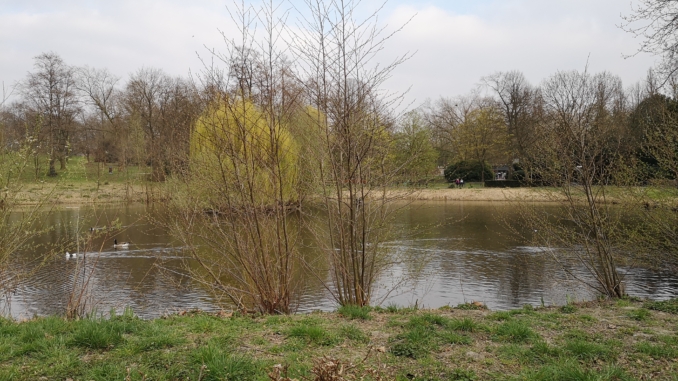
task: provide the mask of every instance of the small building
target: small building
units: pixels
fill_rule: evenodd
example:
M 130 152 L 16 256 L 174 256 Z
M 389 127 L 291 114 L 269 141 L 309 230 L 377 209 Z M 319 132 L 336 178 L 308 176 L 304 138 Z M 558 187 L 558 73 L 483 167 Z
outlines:
M 509 176 L 509 172 L 510 168 L 508 165 L 496 165 L 492 167 L 492 168 L 494 175 L 494 180 L 507 180 Z

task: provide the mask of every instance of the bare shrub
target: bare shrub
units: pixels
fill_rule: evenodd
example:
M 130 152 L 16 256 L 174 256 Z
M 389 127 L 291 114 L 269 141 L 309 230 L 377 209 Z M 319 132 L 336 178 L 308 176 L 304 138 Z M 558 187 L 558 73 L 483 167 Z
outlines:
M 529 163 L 534 175 L 541 183 L 556 187 L 558 191 L 554 200 L 560 204 L 560 214 L 552 215 L 527 205 L 528 212 L 524 221 L 534 232 L 538 245 L 552 248 L 556 259 L 561 261 L 560 253 L 571 253 L 593 278 L 593 282 L 577 277 L 592 288 L 604 295 L 611 297 L 622 297 L 625 293 L 622 277 L 617 268 L 619 258 L 625 254 L 625 247 L 630 241 L 619 209 L 612 204 L 612 198 L 609 193 L 616 185 L 624 185 L 625 162 L 620 150 L 623 104 L 623 93 L 620 80 L 606 73 L 592 76 L 585 72 L 561 72 L 551 77 L 543 84 L 542 89 L 547 115 L 542 122 L 542 128 L 545 132 L 540 154 Z
M 376 282 L 391 262 L 384 244 L 392 235 L 391 225 L 394 200 L 386 188 L 394 182 L 398 172 L 389 160 L 393 121 L 390 111 L 401 98 L 392 94 L 384 96 L 380 88 L 393 70 L 409 56 L 405 55 L 384 66 L 370 64 L 370 59 L 383 48 L 389 37 L 376 23 L 378 10 L 362 20 L 357 20 L 359 1 L 329 2 L 318 0 L 305 0 L 309 15 L 301 17 L 305 29 L 292 36 L 295 42 L 292 50 L 300 63 L 299 76 L 310 105 L 306 110 L 312 133 L 318 143 L 309 155 L 316 167 L 314 181 L 320 194 L 317 202 L 323 213 L 308 216 L 319 246 L 329 259 L 330 281 L 325 284 L 339 305 L 370 305 Z
M 203 111 L 196 124 L 191 140 L 191 163 L 186 172 L 170 186 L 173 201 L 165 223 L 185 246 L 199 266 L 191 269 L 194 276 L 241 310 L 255 310 L 265 313 L 291 313 L 294 294 L 292 274 L 298 253 L 298 223 L 294 222 L 294 213 L 303 194 L 298 181 L 297 157 L 298 147 L 289 132 L 290 123 L 297 106 L 297 93 L 286 86 L 287 63 L 276 50 L 277 20 L 271 3 L 258 10 L 240 7 L 235 3 L 233 9 L 233 21 L 240 25 L 242 40 L 227 40 L 227 53 L 212 53 L 213 57 L 227 68 L 223 71 L 215 66 L 208 67 L 201 77 L 202 85 Z M 262 41 L 255 39 L 253 23 L 258 20 L 264 24 L 265 36 Z

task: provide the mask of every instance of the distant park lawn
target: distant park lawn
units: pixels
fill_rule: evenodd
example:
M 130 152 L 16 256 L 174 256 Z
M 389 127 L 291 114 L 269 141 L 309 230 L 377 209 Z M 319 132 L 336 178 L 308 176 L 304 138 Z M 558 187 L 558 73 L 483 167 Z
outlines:
M 132 165 L 128 166 L 121 166 L 117 163 L 106 163 L 89 161 L 83 156 L 75 156 L 68 159 L 65 170 L 60 170 L 58 161 L 56 164 L 57 176 L 53 177 L 47 176 L 48 166 L 46 158 L 41 158 L 39 170 L 36 177 L 35 167 L 29 164 L 25 169 L 22 175 L 22 180 L 29 183 L 42 181 L 51 183 L 62 182 L 107 182 L 111 183 L 116 182 L 120 183 L 124 182 L 133 181 L 137 182 L 146 180 L 145 174 L 150 173 L 150 167 L 141 167 Z M 112 168 L 112 174 L 109 174 L 109 167 Z
M 60 170 L 57 162 L 57 177 L 47 177 L 47 159 L 42 157 L 40 170 L 36 179 L 34 168 L 29 164 L 22 175 L 22 193 L 19 203 L 28 204 L 36 203 L 45 192 L 55 192 L 59 202 L 73 204 L 95 202 L 126 202 L 147 201 L 149 187 L 156 191 L 164 189 L 163 183 L 149 181 L 148 176 L 151 172 L 151 167 L 130 165 L 121 167 L 118 163 L 104 163 L 89 161 L 84 156 L 75 156 L 68 159 L 66 170 Z M 466 183 L 462 189 L 440 177 L 423 181 L 404 183 L 389 188 L 392 193 L 403 192 L 404 199 L 427 201 L 497 201 L 522 200 L 551 202 L 560 200 L 562 189 L 553 187 L 489 188 L 485 188 L 481 182 Z M 642 195 L 642 200 L 665 200 L 678 199 L 678 186 L 652 186 L 639 187 L 605 187 L 606 196 L 612 203 L 625 200 L 632 200 L 634 196 Z

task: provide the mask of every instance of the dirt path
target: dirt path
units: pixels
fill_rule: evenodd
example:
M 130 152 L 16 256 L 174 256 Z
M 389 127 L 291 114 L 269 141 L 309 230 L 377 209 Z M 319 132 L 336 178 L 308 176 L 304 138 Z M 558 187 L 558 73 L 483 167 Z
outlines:
M 551 190 L 534 188 L 509 188 L 505 189 L 497 188 L 474 188 L 456 189 L 452 188 L 450 189 L 427 189 L 408 191 L 392 191 L 392 195 L 402 197 L 410 200 L 433 201 L 514 201 L 551 202 L 560 200 L 558 195 Z

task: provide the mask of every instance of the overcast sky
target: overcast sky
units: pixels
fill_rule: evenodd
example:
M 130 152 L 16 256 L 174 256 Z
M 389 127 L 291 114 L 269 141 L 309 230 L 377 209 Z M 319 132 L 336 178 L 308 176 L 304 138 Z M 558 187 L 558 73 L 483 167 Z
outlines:
M 534 85 L 559 70 L 583 70 L 588 62 L 590 72 L 606 70 L 620 76 L 626 85 L 643 79 L 655 58 L 645 54 L 623 59 L 636 51 L 639 41 L 618 28 L 622 15 L 631 12 L 631 0 L 434 0 L 428 1 L 392 0 L 382 12 L 380 22 L 396 27 L 415 15 L 414 19 L 390 41 L 378 59 L 386 61 L 406 52 L 416 52 L 415 56 L 400 67 L 386 85 L 389 90 L 403 90 L 411 87 L 407 100 L 418 103 L 443 96 L 449 97 L 467 93 L 485 76 L 498 71 L 521 70 Z M 124 79 L 142 67 L 157 67 L 172 75 L 185 76 L 201 67 L 197 55 L 206 56 L 205 47 L 224 48 L 219 29 L 230 35 L 234 30 L 226 9 L 227 0 L 117 0 L 113 1 L 77 0 L 0 0 L 0 79 L 6 87 L 23 79 L 32 68 L 33 58 L 43 52 L 55 51 L 69 64 L 105 68 Z M 378 0 L 364 0 L 367 6 L 378 4 Z

